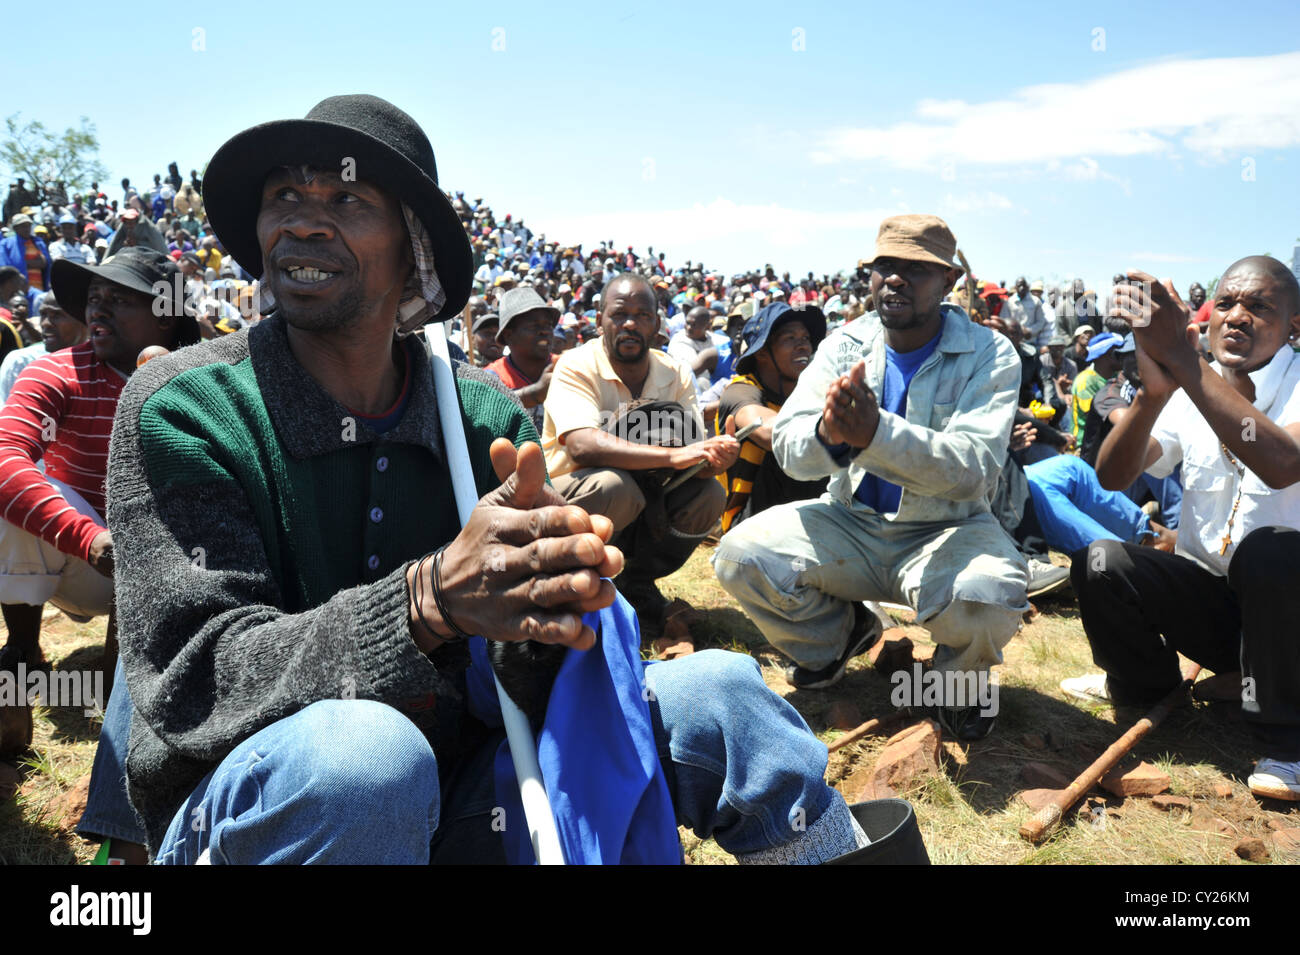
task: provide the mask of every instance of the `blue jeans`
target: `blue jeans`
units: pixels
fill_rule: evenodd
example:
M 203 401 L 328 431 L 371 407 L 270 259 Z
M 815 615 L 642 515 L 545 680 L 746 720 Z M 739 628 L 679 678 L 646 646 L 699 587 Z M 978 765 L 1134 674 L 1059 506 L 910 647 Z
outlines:
M 86 807 L 76 832 L 88 838 L 104 837 L 142 844 L 146 842 L 145 833 L 128 800 L 125 783 L 125 767 L 132 709 L 120 655 L 92 768 Z
M 1136 504 L 1121 492 L 1109 491 L 1102 488 L 1092 467 L 1078 457 L 1071 455 L 1058 455 L 1024 468 L 1036 513 L 1049 545 L 1066 553 L 1072 553 L 1100 539 L 1134 542 L 1150 531 L 1149 519 Z
M 488 804 L 464 810 L 465 801 L 442 786 L 458 772 L 441 779 L 435 754 L 413 724 L 397 710 L 372 700 L 319 701 L 255 734 L 239 745 L 202 781 L 174 817 L 156 856 L 160 864 L 192 864 L 205 852 L 212 863 L 428 863 L 435 834 L 447 815 L 481 814 L 486 824 L 492 818 Z M 741 655 L 711 649 L 676 661 L 645 664 L 655 736 L 679 823 L 736 855 L 787 844 L 843 800 L 823 782 L 828 753 L 792 706 L 764 686 L 756 661 Z

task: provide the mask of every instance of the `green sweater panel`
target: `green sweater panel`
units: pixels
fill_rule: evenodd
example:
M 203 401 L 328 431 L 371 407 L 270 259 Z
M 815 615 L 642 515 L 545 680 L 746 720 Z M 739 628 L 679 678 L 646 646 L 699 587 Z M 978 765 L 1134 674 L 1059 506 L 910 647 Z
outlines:
M 380 580 L 399 567 L 426 554 L 430 541 L 450 542 L 460 528 L 448 468 L 426 447 L 380 439 L 299 460 L 288 454 L 275 429 L 260 393 L 250 358 L 234 364 L 210 364 L 184 372 L 153 394 L 142 407 L 140 429 L 150 483 L 164 494 L 167 488 L 232 481 L 240 486 L 257 520 L 269 565 L 285 602 L 283 609 L 293 614 L 319 605 L 343 589 Z M 468 448 L 479 497 L 497 487 L 488 449 L 496 436 L 505 436 L 517 446 L 539 439 L 530 421 L 506 396 L 481 382 L 457 379 Z

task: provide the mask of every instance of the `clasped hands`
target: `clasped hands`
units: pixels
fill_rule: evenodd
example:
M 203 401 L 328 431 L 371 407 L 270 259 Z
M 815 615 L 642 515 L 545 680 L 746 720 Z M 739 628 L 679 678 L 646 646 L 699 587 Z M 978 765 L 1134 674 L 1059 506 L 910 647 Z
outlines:
M 848 374 L 840 375 L 829 387 L 818 429 L 824 441 L 831 445 L 846 445 L 859 450 L 864 449 L 871 444 L 879 423 L 880 409 L 875 394 L 866 383 L 866 363 L 864 359 L 855 364 Z
M 1191 313 L 1170 280 L 1159 282 L 1152 275 L 1132 269 L 1126 275 L 1132 284 L 1115 286 L 1113 314 L 1131 323 L 1149 321 L 1145 326 L 1133 326 L 1142 390 L 1154 398 L 1165 400 L 1180 387 L 1179 382 L 1184 376 L 1194 373 L 1199 361 L 1199 330 L 1190 325 Z
M 531 442 L 518 449 L 503 437 L 492 444 L 489 454 L 501 486 L 480 499 L 465 526 L 444 551 L 441 562 L 441 590 L 446 613 L 460 630 L 496 641 L 534 641 L 586 650 L 595 645 L 595 632 L 581 621 L 584 614 L 611 606 L 617 593 L 610 579 L 623 569 L 623 553 L 607 544 L 614 534 L 611 520 L 567 503 L 546 483 L 542 449 Z M 407 572 L 412 637 L 425 653 L 439 647 L 453 632 L 436 607 L 433 591 L 434 560 L 413 563 Z

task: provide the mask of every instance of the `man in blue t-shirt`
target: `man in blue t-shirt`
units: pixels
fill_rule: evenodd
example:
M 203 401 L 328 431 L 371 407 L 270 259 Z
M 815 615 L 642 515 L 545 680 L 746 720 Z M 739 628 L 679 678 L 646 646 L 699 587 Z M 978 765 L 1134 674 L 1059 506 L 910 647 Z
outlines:
M 850 658 L 869 649 L 880 636 L 880 624 L 861 602 L 886 601 L 910 605 L 937 645 L 932 674 L 895 679 L 894 704 L 926 709 L 958 740 L 979 739 L 991 730 L 998 706 L 988 674 L 1028 608 L 1026 563 L 990 511 L 989 502 L 1007 452 L 1020 384 L 1020 362 L 1010 341 L 971 321 L 961 309 L 941 302 L 962 271 L 952 263 L 957 242 L 943 221 L 933 216 L 905 215 L 883 221 L 870 265 L 870 286 L 877 310 L 827 336 L 780 411 L 773 427 L 772 450 L 780 467 L 795 481 L 831 477 L 826 496 L 769 508 L 761 521 L 745 521 L 724 537 L 713 558 L 719 582 L 736 598 L 767 639 L 793 660 L 785 676 L 798 689 L 819 689 L 840 681 Z

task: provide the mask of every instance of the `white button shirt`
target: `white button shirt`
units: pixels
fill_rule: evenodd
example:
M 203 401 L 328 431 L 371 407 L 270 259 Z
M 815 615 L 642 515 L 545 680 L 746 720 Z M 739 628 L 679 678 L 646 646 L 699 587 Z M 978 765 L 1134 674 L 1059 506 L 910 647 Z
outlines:
M 1042 300 L 1032 292 L 1022 299 L 1017 295 L 1010 296 L 1004 307 L 1004 314 L 1017 320 L 1022 326 L 1024 341 L 1036 347 L 1045 345 L 1053 329 L 1048 323 Z
M 1211 572 L 1225 577 L 1236 548 L 1249 532 L 1264 525 L 1300 529 L 1300 482 L 1276 491 L 1247 468 L 1243 480 L 1224 453 L 1220 440 L 1185 393 L 1177 391 L 1156 420 L 1151 434 L 1161 447 L 1161 458 L 1147 470 L 1155 477 L 1167 477 L 1181 460 L 1183 465 L 1182 480 L 1184 490 L 1176 552 L 1199 563 Z M 1254 406 L 1280 427 L 1300 422 L 1300 355 L 1286 344 L 1267 365 L 1249 375 L 1256 388 Z M 1224 555 L 1219 553 L 1239 487 L 1241 496 L 1231 531 L 1231 544 Z

